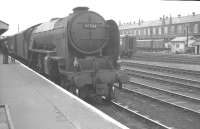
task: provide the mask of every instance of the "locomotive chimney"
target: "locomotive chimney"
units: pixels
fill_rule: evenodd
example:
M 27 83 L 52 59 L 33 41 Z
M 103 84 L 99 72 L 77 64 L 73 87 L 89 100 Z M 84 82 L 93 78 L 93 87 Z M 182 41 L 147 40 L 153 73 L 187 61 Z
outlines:
M 88 11 L 89 8 L 87 7 L 77 7 L 73 9 L 74 14 L 75 13 L 79 13 L 84 11 Z

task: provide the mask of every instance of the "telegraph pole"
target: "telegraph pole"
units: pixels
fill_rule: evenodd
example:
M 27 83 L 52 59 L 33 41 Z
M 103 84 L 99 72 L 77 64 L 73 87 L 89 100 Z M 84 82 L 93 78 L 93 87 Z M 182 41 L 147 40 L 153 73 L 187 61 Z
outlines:
M 187 48 L 189 46 L 188 41 L 188 28 L 189 30 L 188 25 L 186 25 L 186 30 L 187 42 Z

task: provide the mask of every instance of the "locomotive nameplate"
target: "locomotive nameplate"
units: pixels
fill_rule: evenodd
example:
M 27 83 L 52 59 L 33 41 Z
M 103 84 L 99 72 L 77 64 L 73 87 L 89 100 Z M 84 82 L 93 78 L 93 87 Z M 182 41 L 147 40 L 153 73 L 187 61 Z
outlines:
M 83 28 L 88 29 L 96 29 L 97 28 L 97 24 L 93 23 L 85 23 L 84 25 L 83 23 Z

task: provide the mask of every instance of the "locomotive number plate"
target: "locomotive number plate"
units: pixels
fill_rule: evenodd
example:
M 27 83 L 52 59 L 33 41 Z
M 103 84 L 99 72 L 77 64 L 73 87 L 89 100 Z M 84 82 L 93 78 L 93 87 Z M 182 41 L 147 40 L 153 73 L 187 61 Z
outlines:
M 85 23 L 84 25 L 83 23 L 83 28 L 88 29 L 96 29 L 97 25 L 93 23 Z

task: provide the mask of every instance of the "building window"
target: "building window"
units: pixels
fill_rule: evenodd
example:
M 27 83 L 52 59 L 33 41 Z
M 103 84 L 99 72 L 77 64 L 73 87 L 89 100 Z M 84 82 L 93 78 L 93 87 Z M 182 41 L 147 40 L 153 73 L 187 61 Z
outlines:
M 138 37 L 138 30 L 136 30 L 136 34 Z
M 177 33 L 179 34 L 183 32 L 183 28 L 182 25 L 178 25 L 177 28 Z
M 198 24 L 196 24 L 198 23 L 194 24 L 193 32 L 196 33 L 198 33 Z
M 144 35 L 146 35 L 146 29 L 144 29 Z
M 158 28 L 156 28 L 156 35 L 158 35 Z
M 142 37 L 143 33 L 143 29 L 140 29 L 140 34 Z
M 150 32 L 150 28 L 148 28 L 147 34 L 150 35 L 151 31 Z
M 132 28 L 132 35 L 134 35 L 134 30 Z
M 133 31 L 129 30 L 129 34 L 132 34 L 132 32 Z
M 128 34 L 128 30 L 124 31 L 127 33 L 124 34 Z
M 161 35 L 162 34 L 162 30 L 160 26 L 158 29 L 158 34 Z
M 164 28 L 164 34 L 168 34 L 168 27 L 166 25 Z
M 136 30 L 135 31 L 134 29 L 133 34 L 136 35 Z
M 178 44 L 177 43 L 175 47 L 178 48 L 181 46 Z
M 171 26 L 170 33 L 173 34 L 174 34 L 175 30 L 175 27 L 173 26 Z
M 141 35 L 144 36 L 144 29 L 141 29 Z
M 148 30 L 146 28 L 146 35 L 148 35 Z
M 153 28 L 153 35 L 156 35 L 156 28 Z
M 121 35 L 125 34 L 124 33 L 123 29 L 121 32 Z

